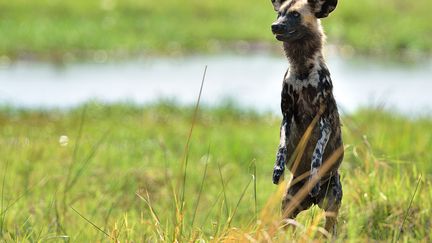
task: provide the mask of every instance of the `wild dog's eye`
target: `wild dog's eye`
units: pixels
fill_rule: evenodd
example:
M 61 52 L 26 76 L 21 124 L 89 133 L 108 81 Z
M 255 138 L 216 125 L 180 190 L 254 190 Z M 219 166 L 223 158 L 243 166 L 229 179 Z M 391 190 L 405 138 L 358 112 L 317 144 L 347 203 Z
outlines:
M 300 15 L 297 11 L 293 11 L 292 13 L 292 17 L 293 16 L 296 18 L 300 17 Z

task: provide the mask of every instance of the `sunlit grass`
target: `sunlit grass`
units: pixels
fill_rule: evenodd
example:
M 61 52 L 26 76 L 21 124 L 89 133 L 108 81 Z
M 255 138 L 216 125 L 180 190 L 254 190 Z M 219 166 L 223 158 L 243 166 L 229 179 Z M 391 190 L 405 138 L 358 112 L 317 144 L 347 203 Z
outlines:
M 306 239 L 323 237 L 323 213 L 316 207 L 299 215 L 294 231 L 280 231 L 280 203 L 285 184 L 275 187 L 271 181 L 273 162 L 278 140 L 279 117 L 267 114 L 258 114 L 225 107 L 199 109 L 189 145 L 187 175 L 184 200 L 180 201 L 178 186 L 182 179 L 182 157 L 193 117 L 193 109 L 162 103 L 152 106 L 142 107 L 126 104 L 108 105 L 92 104 L 69 111 L 36 111 L 2 108 L 0 114 L 0 175 L 4 181 L 1 191 L 1 239 L 11 241 L 59 239 L 67 239 L 72 242 L 100 240 L 139 241 L 210 239 L 263 240 L 284 241 L 288 239 Z M 432 142 L 431 138 L 432 120 L 428 118 L 408 118 L 377 110 L 364 110 L 343 118 L 344 127 L 345 157 L 341 170 L 344 198 L 339 220 L 339 239 L 358 241 L 369 239 L 389 241 L 399 238 L 409 241 L 420 240 L 427 241 L 432 237 L 429 229 L 431 210 L 432 191 L 430 186 Z M 67 147 L 59 143 L 60 136 L 68 136 L 69 140 Z M 419 190 L 414 194 L 420 174 Z M 179 214 L 181 204 L 184 210 Z

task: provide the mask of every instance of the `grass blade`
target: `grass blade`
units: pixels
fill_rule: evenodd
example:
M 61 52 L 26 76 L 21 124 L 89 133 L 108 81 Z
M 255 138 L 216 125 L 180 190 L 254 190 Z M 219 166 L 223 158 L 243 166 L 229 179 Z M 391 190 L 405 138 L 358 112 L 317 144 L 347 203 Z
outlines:
M 84 161 L 83 161 L 81 166 L 77 171 L 73 177 L 70 181 L 70 182 L 65 189 L 65 193 L 69 191 L 75 184 L 78 180 L 81 175 L 84 171 L 84 170 L 88 165 L 95 155 L 98 149 L 102 143 L 107 137 L 109 133 L 110 128 L 108 131 L 103 134 L 103 135 L 92 148 L 92 149 Z
M 9 204 L 0 212 L 0 216 L 2 216 L 14 205 L 21 199 L 25 196 L 36 187 L 38 187 L 40 185 L 45 183 L 46 182 L 46 178 L 44 178 L 37 183 L 37 184 L 32 186 L 28 188 L 14 200 Z
M 313 176 L 295 195 L 285 209 L 283 213 L 283 218 L 286 218 L 286 216 L 291 214 L 299 205 L 309 193 L 315 184 L 330 170 L 332 166 L 340 157 L 343 153 L 344 149 L 343 147 L 339 147 L 339 148 L 335 150 L 331 156 L 325 161 L 318 171 L 317 175 Z
M 197 211 L 199 204 L 203 189 L 207 173 L 208 164 L 210 151 L 210 144 L 208 148 L 207 155 L 205 156 L 207 156 L 205 164 L 204 173 L 202 179 L 198 196 L 196 201 L 196 205 L 195 206 L 193 215 L 191 225 L 191 230 L 193 230 L 194 223 L 196 216 Z
M 3 235 L 3 231 L 5 219 L 6 216 L 5 215 L 7 209 L 3 209 L 4 203 L 4 196 L 6 177 L 8 169 L 9 161 L 7 160 L 6 162 L 5 169 L 3 177 L 1 195 L 0 208 L 1 212 L 0 225 L 0 236 Z
M 226 216 L 229 217 L 229 211 L 228 202 L 226 194 L 225 184 L 224 181 L 221 170 L 219 162 L 218 164 L 217 162 L 219 174 L 222 186 L 223 193 L 224 197 L 225 209 Z
M 136 194 L 139 198 L 145 202 L 148 207 L 150 211 L 150 213 L 153 219 L 156 230 L 157 233 L 161 241 L 163 242 L 165 238 L 163 232 L 163 231 L 160 226 L 161 225 L 160 220 L 156 212 L 152 206 L 150 200 L 148 192 L 146 192 L 147 198 L 145 198 L 139 194 L 137 192 Z
M 193 115 L 191 127 L 188 136 L 186 144 L 184 149 L 183 162 L 183 166 L 182 164 L 183 170 L 183 178 L 181 186 L 182 187 L 181 200 L 180 199 L 181 203 L 180 207 L 182 213 L 183 209 L 185 195 L 186 183 L 187 174 L 188 158 L 190 143 L 192 135 L 196 121 L 202 95 L 203 88 L 207 71 L 207 66 L 205 66 L 204 72 L 203 74 L 200 88 L 199 93 L 195 107 Z
M 80 122 L 77 136 L 75 145 L 74 146 L 73 154 L 72 157 L 72 161 L 68 169 L 65 182 L 65 188 L 67 188 L 73 168 L 77 162 L 77 155 L 78 153 L 83 130 L 85 118 L 87 107 L 87 105 L 85 105 L 81 114 Z M 65 189 L 64 194 L 66 194 L 66 190 Z
M 257 180 L 256 165 L 256 161 L 254 158 L 253 163 L 253 173 L 254 189 L 253 187 L 254 193 L 254 208 L 255 218 L 255 222 L 257 222 L 258 218 L 258 214 L 257 197 Z
M 422 176 L 420 175 L 417 182 L 416 187 L 412 195 L 407 209 L 405 213 L 404 218 L 401 224 L 398 233 L 398 237 L 397 235 L 396 241 L 399 241 L 401 233 L 402 233 L 403 229 L 403 227 L 406 221 L 413 202 L 416 194 L 419 188 L 421 181 Z
M 207 66 L 205 66 L 204 72 L 202 78 L 201 84 L 199 92 L 193 115 L 192 122 L 188 136 L 187 141 L 184 148 L 182 166 L 183 175 L 181 183 L 179 183 L 179 188 L 181 191 L 180 196 L 180 206 L 178 212 L 176 212 L 178 216 L 177 221 L 175 228 L 178 229 L 178 237 L 181 237 L 183 228 L 184 214 L 183 212 L 185 203 L 186 180 L 187 176 L 187 172 L 189 152 L 190 143 L 192 135 L 196 122 L 202 94 L 204 84 L 207 71 Z
M 85 217 L 74 208 L 71 206 L 69 207 L 83 219 L 93 226 L 95 228 L 100 232 L 104 234 L 111 239 L 114 240 L 114 238 L 112 237 L 106 232 L 95 224 Z
M 223 191 L 221 190 L 218 194 L 212 205 L 210 207 L 205 217 L 204 218 L 203 224 L 205 224 L 209 218 L 213 210 L 217 204 L 222 195 Z
M 234 217 L 241 202 L 244 197 L 245 194 L 251 183 L 254 179 L 253 175 L 251 179 L 248 183 L 244 189 L 234 209 L 232 214 L 228 219 L 227 228 L 228 230 L 231 224 L 232 220 Z

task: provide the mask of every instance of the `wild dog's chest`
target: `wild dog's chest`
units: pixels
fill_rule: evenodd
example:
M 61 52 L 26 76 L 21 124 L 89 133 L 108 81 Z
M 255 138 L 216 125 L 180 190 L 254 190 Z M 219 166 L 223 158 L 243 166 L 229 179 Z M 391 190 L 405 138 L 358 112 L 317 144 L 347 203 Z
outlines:
M 290 109 L 292 110 L 295 120 L 302 123 L 306 123 L 313 119 L 319 110 L 322 104 L 326 103 L 326 99 L 332 98 L 332 84 L 328 70 L 319 70 L 310 74 L 306 77 L 299 77 L 295 75 L 289 75 L 284 79 L 285 93 L 282 93 L 282 98 L 290 102 Z

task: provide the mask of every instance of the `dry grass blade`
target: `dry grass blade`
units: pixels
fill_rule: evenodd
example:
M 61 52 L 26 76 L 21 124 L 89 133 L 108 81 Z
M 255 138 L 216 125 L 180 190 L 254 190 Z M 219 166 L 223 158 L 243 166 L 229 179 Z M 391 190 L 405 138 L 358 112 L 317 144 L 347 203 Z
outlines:
M 299 191 L 292 199 L 288 205 L 287 205 L 286 209 L 283 213 L 283 218 L 285 218 L 293 212 L 304 199 L 308 194 L 310 192 L 314 185 L 316 185 L 321 178 L 330 170 L 334 163 L 336 163 L 342 154 L 344 150 L 343 147 L 339 147 L 339 148 L 335 150 L 333 154 L 327 159 L 319 169 L 317 175 L 313 176 Z
M 145 198 L 139 194 L 137 192 L 136 194 L 139 198 L 145 202 L 149 209 L 155 225 L 156 231 L 160 240 L 163 241 L 164 241 L 165 237 L 164 236 L 162 228 L 161 230 L 161 225 L 160 220 L 151 204 L 151 201 L 150 201 L 148 192 L 146 192 L 146 194 L 147 198 Z
M 327 237 L 330 238 L 331 235 L 325 230 L 318 226 L 321 220 L 325 218 L 326 214 L 327 213 L 323 212 L 314 217 L 312 222 L 310 226 L 306 229 L 305 236 L 306 239 L 312 239 L 314 235 L 316 232 L 317 231 L 323 234 Z
M 299 143 L 296 148 L 293 155 L 292 155 L 288 164 L 288 167 L 291 167 L 291 171 L 296 171 L 299 164 L 306 148 L 307 144 L 308 143 L 313 130 L 325 108 L 321 106 L 319 111 L 307 128 L 300 140 Z
M 270 196 L 265 205 L 261 210 L 259 218 L 260 223 L 257 228 L 255 237 L 259 240 L 261 235 L 265 233 L 266 235 L 262 235 L 265 239 L 269 235 L 274 235 L 279 228 L 279 225 L 274 223 L 275 221 L 279 221 L 278 217 L 277 220 L 275 215 L 274 210 L 280 203 L 280 199 L 286 189 L 286 184 L 282 182 L 278 187 L 277 191 L 271 196 Z
M 261 223 L 256 231 L 258 240 L 261 231 L 264 227 L 269 226 L 266 232 L 267 235 L 264 237 L 272 236 L 278 232 L 280 225 L 275 223 L 275 218 L 271 215 L 273 215 L 273 210 L 276 205 L 280 203 L 280 198 L 286 190 L 286 186 L 284 183 L 280 183 L 278 189 L 269 199 L 261 211 L 260 215 L 260 219 Z M 287 166 L 291 171 L 296 170 L 299 164 L 313 130 L 319 119 L 321 115 L 324 110 L 324 107 L 321 107 L 318 113 L 311 122 L 301 138 L 292 156 L 291 156 Z M 292 183 L 297 183 L 301 180 L 308 177 L 310 174 L 310 172 L 306 172 L 291 182 Z

